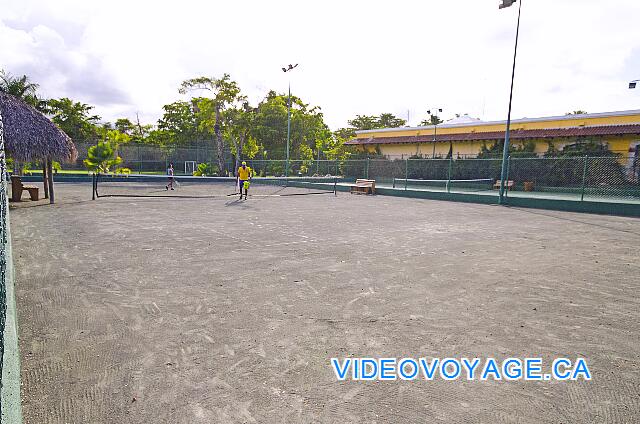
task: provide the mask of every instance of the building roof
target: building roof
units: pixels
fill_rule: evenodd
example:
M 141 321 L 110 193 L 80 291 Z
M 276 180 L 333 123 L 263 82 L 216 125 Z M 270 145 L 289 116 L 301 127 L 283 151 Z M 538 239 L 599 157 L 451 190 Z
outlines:
M 531 139 L 579 137 L 598 136 L 610 136 L 634 134 L 640 135 L 640 124 L 628 124 L 624 125 L 611 125 L 580 127 L 523 130 L 510 130 L 510 139 Z M 433 142 L 433 135 L 421 135 L 419 136 L 371 137 L 362 137 L 348 141 L 344 144 L 351 145 L 381 144 L 426 143 Z M 502 140 L 505 136 L 505 131 L 495 131 L 491 132 L 472 132 L 449 134 L 438 134 L 436 138 L 436 142 L 467 141 Z
M 640 109 L 634 110 L 607 112 L 556 116 L 533 118 L 527 118 L 515 119 L 511 121 L 512 125 L 549 121 L 583 121 L 586 119 L 620 117 L 636 115 L 640 115 Z M 473 127 L 499 125 L 506 125 L 506 120 L 500 121 L 478 121 L 446 123 L 438 125 L 437 129 Z M 418 130 L 425 130 L 434 129 L 433 125 L 428 126 L 406 127 L 363 130 L 356 131 L 357 136 L 364 136 L 370 133 L 378 133 Z
M 445 124 L 443 125 L 463 124 L 468 123 L 472 123 L 479 124 L 483 122 L 478 118 L 474 118 L 468 115 L 469 114 L 463 114 L 465 115 L 458 116 L 443 123 Z
M 16 97 L 0 92 L 0 111 L 3 123 L 5 148 L 9 157 L 21 161 L 29 161 L 43 159 L 48 157 L 60 161 L 74 161 L 77 156 L 77 151 L 71 139 L 51 121 L 45 116 L 34 108 Z

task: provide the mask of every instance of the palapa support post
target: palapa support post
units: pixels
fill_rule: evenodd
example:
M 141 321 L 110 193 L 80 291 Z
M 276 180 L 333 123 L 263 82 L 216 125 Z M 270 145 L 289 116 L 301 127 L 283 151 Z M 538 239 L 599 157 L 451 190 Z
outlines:
M 95 200 L 96 198 L 97 184 L 97 179 L 95 171 L 93 174 L 92 172 L 92 200 Z
M 47 199 L 49 198 L 49 187 L 48 180 L 47 163 L 46 159 L 42 161 L 43 180 L 44 194 L 44 198 Z
M 49 192 L 49 196 L 50 204 L 54 204 L 55 203 L 54 194 L 53 177 L 52 166 L 52 159 L 49 157 L 46 162 L 47 162 L 47 175 Z

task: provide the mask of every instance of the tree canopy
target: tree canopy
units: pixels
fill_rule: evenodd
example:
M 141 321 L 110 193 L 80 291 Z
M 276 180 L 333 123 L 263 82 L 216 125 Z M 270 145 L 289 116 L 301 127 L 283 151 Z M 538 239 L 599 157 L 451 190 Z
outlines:
M 348 123 L 354 130 L 367 130 L 383 128 L 397 128 L 406 125 L 406 120 L 397 117 L 390 113 L 383 113 L 379 116 L 371 115 L 358 115 L 353 119 L 348 121 Z
M 47 111 L 53 122 L 57 124 L 74 142 L 91 141 L 95 139 L 98 133 L 97 125 L 100 120 L 100 116 L 91 114 L 94 107 L 80 102 L 76 102 L 68 98 L 62 98 L 57 100 L 53 99 L 47 101 Z
M 177 89 L 178 94 L 189 95 L 187 99 L 179 99 L 162 106 L 162 115 L 156 123 L 141 123 L 139 117 L 118 117 L 114 123 L 105 122 L 94 111 L 94 106 L 65 97 L 45 100 L 38 95 L 39 86 L 25 75 L 17 77 L 0 70 L 0 90 L 21 98 L 41 110 L 77 143 L 95 143 L 110 134 L 109 138 L 115 137 L 113 131 L 126 137 L 126 142 L 156 145 L 165 148 L 210 144 L 215 148 L 218 158 L 218 168 L 224 171 L 225 164 L 222 159 L 224 152 L 229 152 L 237 158 L 283 159 L 286 155 L 287 129 L 289 95 L 271 90 L 256 104 L 251 104 L 236 81 L 227 73 L 219 77 L 200 76 L 183 81 Z M 343 143 L 353 137 L 354 130 L 404 126 L 407 122 L 390 113 L 383 113 L 378 116 L 358 115 L 349 122 L 349 127 L 332 132 L 326 123 L 320 106 L 309 104 L 293 93 L 290 97 L 291 112 L 290 155 L 292 159 L 310 160 L 316 158 L 331 159 L 347 157 L 351 152 Z

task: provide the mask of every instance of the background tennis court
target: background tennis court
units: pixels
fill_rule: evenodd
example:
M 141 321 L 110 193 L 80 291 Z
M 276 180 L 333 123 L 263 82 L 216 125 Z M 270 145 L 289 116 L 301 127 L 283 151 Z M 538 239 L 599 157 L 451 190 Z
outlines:
M 554 212 L 382 196 L 373 197 L 348 195 L 265 197 L 239 202 L 234 199 L 107 198 L 89 201 L 90 185 L 58 183 L 59 203 L 53 207 L 19 207 L 11 215 L 19 320 L 25 422 L 209 423 L 214 422 L 629 422 L 640 415 L 638 357 L 640 310 L 638 297 L 640 228 L 639 219 Z M 328 358 L 351 355 L 380 357 L 429 356 L 529 357 L 581 356 L 587 358 L 594 380 L 568 383 L 425 382 L 364 383 L 336 382 Z

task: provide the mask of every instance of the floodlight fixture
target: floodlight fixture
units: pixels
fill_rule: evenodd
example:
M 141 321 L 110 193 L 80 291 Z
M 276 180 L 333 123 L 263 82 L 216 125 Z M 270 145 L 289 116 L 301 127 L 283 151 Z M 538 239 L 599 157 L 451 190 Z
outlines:
M 507 8 L 513 5 L 517 0 L 502 0 L 502 2 L 499 6 L 499 9 L 502 9 Z

